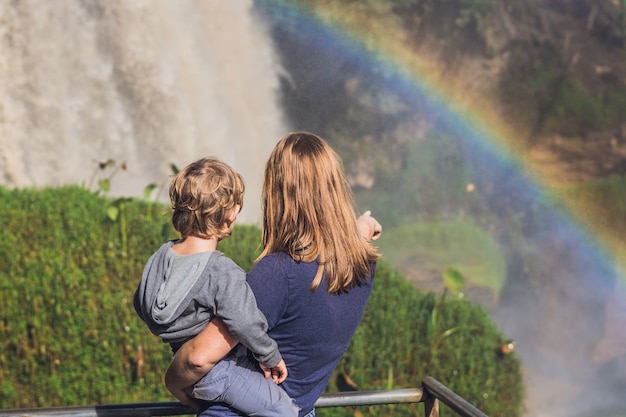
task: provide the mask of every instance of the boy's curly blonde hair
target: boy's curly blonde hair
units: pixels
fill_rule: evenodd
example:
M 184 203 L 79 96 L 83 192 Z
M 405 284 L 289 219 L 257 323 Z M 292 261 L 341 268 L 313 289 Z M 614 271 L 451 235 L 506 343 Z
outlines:
M 205 157 L 190 164 L 180 171 L 172 181 L 169 190 L 172 211 L 172 222 L 175 229 L 181 233 L 183 239 L 189 236 L 194 236 L 202 238 L 216 238 L 220 240 L 230 235 L 230 216 L 237 205 L 243 207 L 243 198 L 245 187 L 242 176 L 227 164 L 214 157 Z

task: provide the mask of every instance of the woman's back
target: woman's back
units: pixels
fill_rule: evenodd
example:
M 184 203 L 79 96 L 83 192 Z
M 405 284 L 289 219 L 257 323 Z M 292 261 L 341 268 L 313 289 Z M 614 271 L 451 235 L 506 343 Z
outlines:
M 323 391 L 337 363 L 345 352 L 360 321 L 372 288 L 372 281 L 371 277 L 362 284 L 353 287 L 350 291 L 331 294 L 327 292 L 325 277 L 316 291 L 311 291 L 310 286 L 318 269 L 318 262 L 297 262 L 285 253 L 269 254 L 262 258 L 248 275 L 248 280 L 257 300 L 257 304 L 268 320 L 269 334 L 277 343 L 289 370 L 288 379 L 281 385 L 303 410 L 310 410 Z

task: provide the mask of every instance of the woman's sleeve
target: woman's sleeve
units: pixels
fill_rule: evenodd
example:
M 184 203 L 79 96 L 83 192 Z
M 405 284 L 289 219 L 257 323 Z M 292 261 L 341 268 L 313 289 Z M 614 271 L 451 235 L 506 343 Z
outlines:
M 284 315 L 289 301 L 289 285 L 287 275 L 283 269 L 277 257 L 269 255 L 259 261 L 247 275 L 247 280 L 255 296 L 258 308 L 262 311 L 267 320 L 270 330 L 275 326 Z

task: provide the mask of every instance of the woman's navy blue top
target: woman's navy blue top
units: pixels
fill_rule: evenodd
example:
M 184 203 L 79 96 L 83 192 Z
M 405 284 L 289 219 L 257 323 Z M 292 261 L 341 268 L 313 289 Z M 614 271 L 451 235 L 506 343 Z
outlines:
M 347 349 L 351 339 L 361 319 L 372 289 L 375 265 L 372 266 L 372 275 L 362 284 L 355 286 L 348 293 L 328 294 L 325 276 L 316 291 L 312 292 L 310 287 L 318 268 L 318 262 L 307 263 L 295 261 L 286 253 L 275 253 L 262 258 L 247 276 L 247 280 L 254 293 L 259 309 L 265 314 L 269 327 L 269 335 L 276 341 L 288 369 L 288 377 L 281 385 L 301 409 L 300 416 L 304 416 L 312 410 L 314 404 L 323 392 L 338 362 Z M 199 415 L 206 416 L 239 416 L 240 414 L 216 403 Z

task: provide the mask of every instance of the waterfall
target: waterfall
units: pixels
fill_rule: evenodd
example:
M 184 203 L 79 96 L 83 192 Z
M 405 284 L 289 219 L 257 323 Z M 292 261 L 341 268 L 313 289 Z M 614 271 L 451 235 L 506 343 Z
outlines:
M 49 2 L 23 0 L 0 4 L 0 70 L 2 74 L 0 117 L 0 184 L 9 187 L 33 187 L 81 184 L 96 189 L 90 179 L 108 174 L 98 168 L 98 163 L 111 159 L 127 169 L 115 172 L 111 179 L 110 196 L 141 196 L 149 183 L 167 184 L 172 173 L 170 163 L 180 168 L 204 155 L 214 155 L 229 163 L 245 177 L 247 190 L 240 222 L 256 223 L 260 221 L 260 192 L 264 164 L 273 146 L 284 132 L 277 96 L 279 86 L 271 44 L 262 24 L 254 15 L 252 0 L 69 0 Z M 168 200 L 166 189 L 160 199 Z

